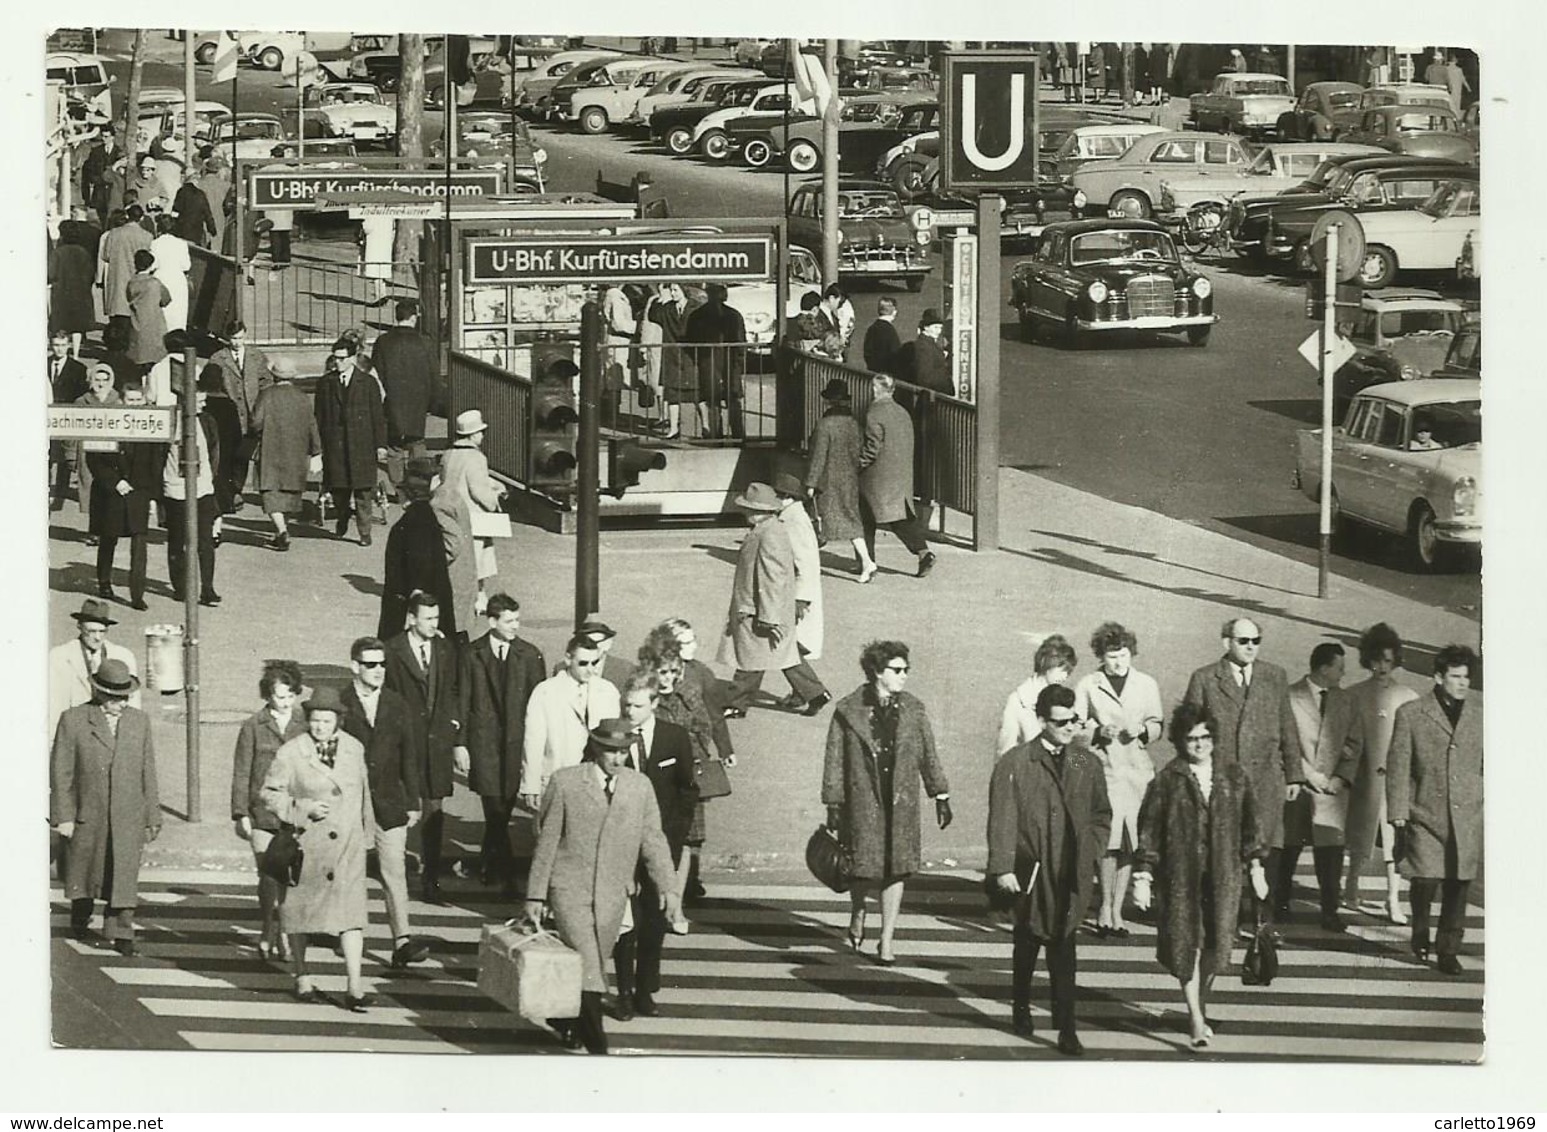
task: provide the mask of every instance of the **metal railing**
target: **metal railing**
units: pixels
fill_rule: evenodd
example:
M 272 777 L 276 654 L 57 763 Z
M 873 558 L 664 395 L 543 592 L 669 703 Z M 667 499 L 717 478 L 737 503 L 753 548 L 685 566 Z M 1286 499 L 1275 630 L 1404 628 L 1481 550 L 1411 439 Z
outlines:
M 419 288 L 414 264 L 393 264 L 383 300 L 377 292 L 376 281 L 363 275 L 357 265 L 296 257 L 284 268 L 259 259 L 248 267 L 253 281 L 242 302 L 243 316 L 253 343 L 264 346 L 330 344 L 345 330 L 363 325 L 382 331 L 392 326 L 392 300 L 405 297 L 418 298 Z
M 524 484 L 531 482 L 532 382 L 527 378 L 458 351 L 451 351 L 449 356 L 450 418 L 453 422 L 458 413 L 474 407 L 482 411 L 485 420 L 498 425 L 489 429 L 482 447 L 492 472 Z
M 670 424 L 669 406 L 676 406 L 677 433 L 671 441 L 706 446 L 770 443 L 777 441 L 778 378 L 767 357 L 745 344 L 632 342 L 608 344 L 603 349 L 604 375 L 600 419 L 603 430 L 644 439 L 663 439 Z

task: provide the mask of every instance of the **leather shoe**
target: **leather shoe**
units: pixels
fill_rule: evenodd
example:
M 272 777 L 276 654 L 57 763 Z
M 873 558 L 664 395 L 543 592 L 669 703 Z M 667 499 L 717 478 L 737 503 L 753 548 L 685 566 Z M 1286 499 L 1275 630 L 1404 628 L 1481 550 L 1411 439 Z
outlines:
M 149 609 L 148 604 L 143 597 L 133 599 L 129 604 L 131 608 L 137 611 L 145 611 Z
M 125 938 L 119 938 L 112 941 L 113 950 L 123 957 L 133 957 L 137 955 L 137 947 L 133 939 Z M 1459 971 L 1459 963 L 1456 970 Z
M 408 965 L 424 960 L 431 950 L 427 941 L 410 937 L 394 949 L 390 963 L 392 969 L 405 969 Z
M 220 605 L 222 601 L 222 596 L 212 590 L 208 590 L 200 595 L 199 602 L 200 606 L 212 607 L 216 607 Z
M 275 536 L 271 544 L 273 549 L 278 552 L 287 552 L 290 548 L 290 542 L 288 533 L 280 534 Z
M 366 1013 L 370 1000 L 368 995 L 355 996 L 346 993 L 343 1000 L 344 1007 L 351 1013 L 360 1014 Z
M 91 932 L 88 924 L 72 924 L 69 929 L 70 938 L 80 941 L 86 941 L 91 939 Z
M 630 1022 L 635 1016 L 635 1009 L 630 996 L 620 994 L 613 1004 L 612 1017 L 619 1022 Z
M 369 547 L 373 544 L 372 532 L 368 529 L 360 535 L 360 546 Z
M 436 906 L 445 906 L 449 903 L 442 893 L 438 881 L 426 879 L 423 885 L 422 898 L 424 903 Z
M 343 511 L 335 523 L 335 536 L 342 539 L 348 532 L 350 517 L 349 511 Z
M 110 585 L 98 585 L 97 591 L 100 598 L 110 601 L 118 601 L 117 596 Z
M 651 994 L 636 994 L 634 1001 L 634 1010 L 638 1015 L 646 1017 L 658 1017 L 661 1010 Z
M 1456 955 L 1442 954 L 1437 959 L 1437 969 L 1445 975 L 1454 976 L 1462 974 L 1464 969 Z
M 1074 1030 L 1066 1029 L 1061 1031 L 1057 1041 L 1057 1049 L 1064 1055 L 1074 1057 L 1084 1056 L 1085 1048 Z
M 803 714 L 808 717 L 814 717 L 820 713 L 832 699 L 831 693 L 825 691 L 805 703 Z
M 1029 1039 L 1034 1036 L 1034 1026 L 1032 1016 L 1029 1010 L 1016 1010 L 1012 1012 L 1012 1022 L 1014 1033 L 1018 1036 Z
M 917 572 L 917 578 L 925 578 L 932 570 L 936 563 L 936 555 L 931 551 L 926 551 L 919 556 Z
M 1320 919 L 1320 926 L 1326 931 L 1338 933 L 1346 932 L 1347 926 L 1344 920 L 1337 912 L 1323 913 Z

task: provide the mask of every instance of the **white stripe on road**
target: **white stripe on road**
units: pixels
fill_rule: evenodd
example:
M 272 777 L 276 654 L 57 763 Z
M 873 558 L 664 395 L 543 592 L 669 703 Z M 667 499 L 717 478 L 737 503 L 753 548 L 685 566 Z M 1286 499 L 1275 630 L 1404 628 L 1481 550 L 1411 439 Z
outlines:
M 472 1052 L 452 1043 L 428 1038 L 422 1039 L 387 1038 L 374 1036 L 367 1038 L 289 1032 L 279 1033 L 260 1033 L 180 1031 L 179 1035 L 196 1050 L 217 1051 L 266 1051 L 359 1053 L 368 1052 L 410 1054 L 439 1054 Z

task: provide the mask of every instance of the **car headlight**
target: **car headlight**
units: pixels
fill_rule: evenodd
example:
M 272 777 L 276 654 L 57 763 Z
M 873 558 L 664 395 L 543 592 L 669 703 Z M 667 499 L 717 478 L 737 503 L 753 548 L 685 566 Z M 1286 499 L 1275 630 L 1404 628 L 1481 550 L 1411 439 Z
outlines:
M 1089 284 L 1086 292 L 1089 299 L 1094 303 L 1100 304 L 1105 301 L 1108 296 L 1108 289 L 1104 283 L 1098 279 Z
M 1088 199 L 1086 193 L 1081 189 L 1076 189 L 1073 195 L 1072 200 L 1073 207 L 1078 210 L 1083 210 L 1086 206 Z
M 1400 368 L 1400 374 L 1401 380 L 1408 381 L 1420 377 L 1420 373 L 1416 367 L 1410 364 L 1402 364 Z
M 540 165 L 545 163 L 547 159 L 547 155 L 545 149 L 540 148 L 536 148 L 533 153 L 535 163 Z
M 1453 490 L 1453 514 L 1458 515 L 1470 515 L 1475 511 L 1477 500 L 1477 486 L 1474 477 L 1464 476 L 1458 479 Z
M 1204 299 L 1208 298 L 1212 291 L 1212 283 L 1206 278 L 1200 277 L 1195 279 L 1192 285 L 1193 293 L 1200 299 Z
M 931 235 L 929 229 L 921 229 L 916 231 L 915 236 L 918 243 L 922 246 L 927 246 L 931 240 Z

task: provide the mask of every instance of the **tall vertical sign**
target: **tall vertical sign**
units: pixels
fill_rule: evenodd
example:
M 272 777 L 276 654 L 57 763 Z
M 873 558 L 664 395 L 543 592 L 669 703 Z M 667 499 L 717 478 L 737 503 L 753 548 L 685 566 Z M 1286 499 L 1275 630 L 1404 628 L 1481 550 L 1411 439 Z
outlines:
M 955 395 L 970 402 L 976 399 L 978 363 L 978 290 L 979 236 L 962 234 L 951 240 L 952 338 L 950 345 L 953 382 Z
M 944 191 L 1030 188 L 1036 184 L 1038 168 L 1037 140 L 1040 122 L 1038 91 L 1040 66 L 1035 54 L 1000 52 L 944 52 L 941 92 L 940 184 Z

